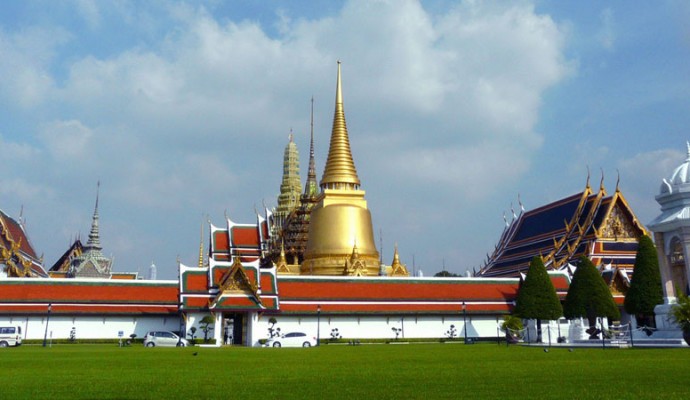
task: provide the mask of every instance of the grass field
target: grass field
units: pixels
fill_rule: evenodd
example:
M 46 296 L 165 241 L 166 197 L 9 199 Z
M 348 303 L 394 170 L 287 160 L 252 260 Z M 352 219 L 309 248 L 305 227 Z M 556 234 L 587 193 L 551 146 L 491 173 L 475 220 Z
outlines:
M 553 348 L 547 353 L 540 347 L 509 347 L 485 344 L 467 346 L 458 344 L 398 345 L 324 346 L 306 349 L 240 348 L 144 348 L 140 346 L 120 348 L 110 345 L 62 345 L 46 348 L 36 346 L 2 349 L 0 356 L 3 365 L 0 397 L 4 399 L 154 398 L 159 399 L 339 399 L 472 399 L 491 398 L 632 399 L 687 398 L 690 393 L 690 349 L 593 349 L 577 348 L 571 353 L 565 348 Z

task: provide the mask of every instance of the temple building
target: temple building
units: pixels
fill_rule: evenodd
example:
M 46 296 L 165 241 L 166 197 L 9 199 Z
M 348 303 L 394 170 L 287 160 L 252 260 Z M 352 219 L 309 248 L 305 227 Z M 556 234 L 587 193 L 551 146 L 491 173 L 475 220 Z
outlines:
M 23 223 L 14 219 L 0 209 L 0 277 L 47 277 L 46 271 L 44 270 L 42 258 L 38 257 L 25 231 Z
M 112 265 L 113 261 L 102 253 L 102 248 L 100 240 L 99 219 L 98 208 L 100 183 L 99 181 L 96 197 L 94 212 L 92 218 L 92 223 L 87 243 L 84 245 L 79 238 L 75 239 L 71 246 L 66 251 L 49 270 L 50 277 L 55 278 L 87 278 L 92 279 L 96 278 L 115 279 L 137 279 L 137 273 L 119 272 L 112 272 Z
M 87 243 L 83 248 L 81 254 L 72 259 L 67 275 L 68 277 L 81 278 L 85 277 L 92 278 L 100 278 L 109 277 L 111 273 L 112 260 L 104 256 L 102 252 L 102 247 L 100 243 L 98 204 L 98 194 L 97 194 L 91 229 Z
M 656 244 L 664 294 L 664 304 L 657 306 L 655 310 L 657 327 L 668 328 L 674 327 L 669 318 L 670 307 L 676 303 L 679 295 L 687 295 L 690 291 L 688 276 L 690 276 L 690 264 L 689 260 L 690 252 L 690 143 L 686 143 L 687 147 L 686 159 L 666 178 L 662 180 L 658 194 L 655 198 L 661 207 L 661 213 L 649 225 L 650 230 L 654 233 L 654 239 Z
M 487 262 L 476 275 L 483 277 L 517 277 L 527 272 L 531 258 L 541 255 L 548 270 L 564 271 L 572 276 L 579 257 L 586 256 L 598 267 L 609 284 L 614 296 L 622 297 L 628 286 L 632 275 L 639 237 L 647 232 L 637 218 L 617 185 L 613 195 L 607 194 L 602 180 L 598 191 L 594 191 L 590 186 L 588 177 L 585 189 L 581 192 L 530 211 L 525 211 L 520 203 L 521 211 L 517 216 L 514 212 L 511 222 L 506 221 L 506 225 L 492 254 L 487 256 Z

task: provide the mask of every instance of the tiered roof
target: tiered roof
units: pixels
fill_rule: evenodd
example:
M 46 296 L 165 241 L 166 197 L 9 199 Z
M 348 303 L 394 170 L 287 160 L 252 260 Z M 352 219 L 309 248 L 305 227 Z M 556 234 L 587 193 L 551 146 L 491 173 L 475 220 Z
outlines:
M 294 314 L 313 314 L 320 310 L 325 313 L 359 315 L 403 314 L 410 315 L 446 315 L 460 313 L 464 304 L 469 314 L 504 314 L 510 312 L 519 289 L 520 279 L 516 278 L 427 278 L 352 276 L 313 276 L 277 275 L 276 267 L 261 256 L 264 241 L 265 219 L 259 217 L 256 224 L 236 224 L 229 220 L 227 229 L 211 225 L 211 247 L 208 267 L 188 267 L 180 264 L 180 295 L 182 311 L 259 311 L 267 313 Z M 551 270 L 549 274 L 560 298 L 565 298 L 570 281 L 569 275 L 565 272 Z M 404 268 L 398 261 L 397 267 Z
M 599 190 L 596 194 L 588 184 L 583 192 L 568 197 L 527 212 L 522 211 L 506 226 L 492 255 L 488 256 L 487 262 L 477 275 L 486 277 L 505 276 L 517 276 L 522 272 L 527 272 L 530 260 L 535 256 L 542 256 L 548 269 L 556 270 L 565 269 L 569 263 L 574 263 L 581 256 L 587 256 L 596 264 L 612 264 L 632 274 L 638 238 L 647 231 L 640 223 L 617 186 L 614 195 L 608 196 L 603 186 L 603 180 Z
M 0 210 L 0 264 L 5 264 L 8 268 L 8 275 L 15 277 L 47 277 L 47 274 L 43 267 L 42 261 L 37 255 L 21 223 Z
M 211 236 L 208 266 L 190 267 L 180 264 L 180 298 L 183 310 L 245 311 L 254 310 L 272 310 L 278 308 L 278 297 L 275 266 L 267 262 L 265 244 L 268 239 L 268 230 L 267 219 L 257 215 L 257 224 L 237 224 L 226 218 L 227 228 L 222 228 L 210 225 Z

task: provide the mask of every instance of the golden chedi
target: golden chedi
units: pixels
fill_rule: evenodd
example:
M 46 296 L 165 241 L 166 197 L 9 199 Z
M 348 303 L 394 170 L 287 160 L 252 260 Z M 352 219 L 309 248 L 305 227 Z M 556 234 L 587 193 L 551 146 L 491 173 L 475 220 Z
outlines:
M 321 192 L 317 203 L 312 210 L 310 220 L 308 238 L 300 274 L 313 275 L 378 275 L 380 267 L 379 254 L 375 246 L 371 217 L 364 198 L 365 192 L 360 189 L 360 183 L 351 153 L 342 100 L 340 62 L 338 64 L 335 112 L 328 156 L 323 176 L 320 184 Z

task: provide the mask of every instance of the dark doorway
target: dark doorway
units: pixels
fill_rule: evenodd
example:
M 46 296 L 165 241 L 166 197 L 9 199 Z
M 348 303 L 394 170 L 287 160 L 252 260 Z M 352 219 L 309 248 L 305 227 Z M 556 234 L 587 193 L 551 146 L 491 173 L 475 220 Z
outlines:
M 244 345 L 244 320 L 245 322 L 244 314 L 238 313 L 229 313 L 224 315 L 224 344 L 240 345 Z

